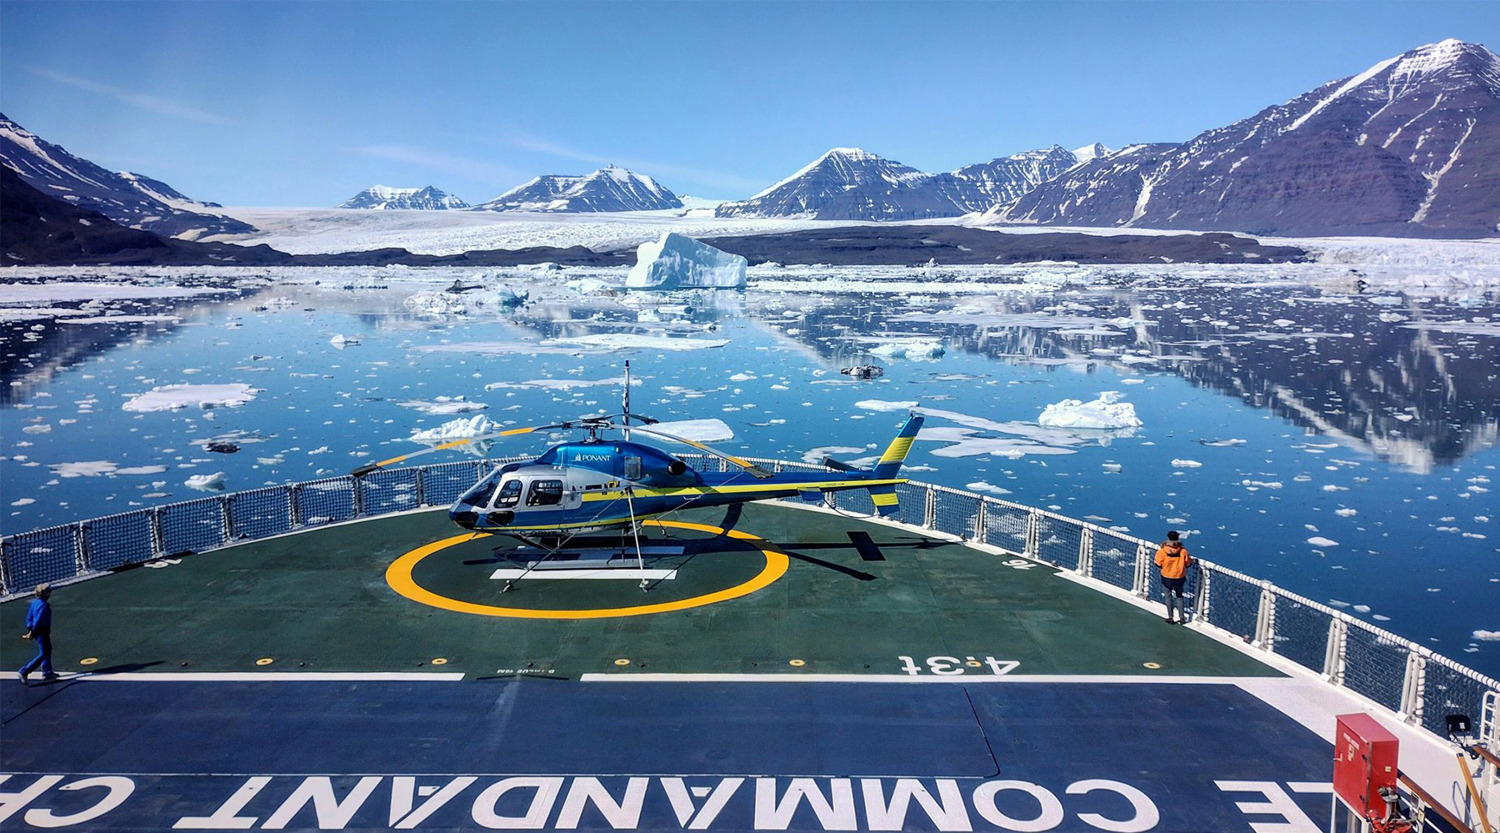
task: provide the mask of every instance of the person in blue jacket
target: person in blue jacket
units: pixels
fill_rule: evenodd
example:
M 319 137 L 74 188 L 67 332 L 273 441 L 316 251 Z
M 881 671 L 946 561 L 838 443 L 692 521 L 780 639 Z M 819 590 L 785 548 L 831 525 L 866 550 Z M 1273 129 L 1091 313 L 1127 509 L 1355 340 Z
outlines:
M 48 601 L 51 589 L 49 583 L 38 584 L 35 590 L 36 598 L 28 609 L 25 622 L 26 628 L 23 638 L 35 640 L 38 648 L 37 655 L 19 670 L 19 676 L 22 682 L 26 682 L 28 674 L 39 666 L 44 680 L 50 680 L 58 678 L 52 667 L 52 648 L 50 636 L 51 624 L 51 608 Z

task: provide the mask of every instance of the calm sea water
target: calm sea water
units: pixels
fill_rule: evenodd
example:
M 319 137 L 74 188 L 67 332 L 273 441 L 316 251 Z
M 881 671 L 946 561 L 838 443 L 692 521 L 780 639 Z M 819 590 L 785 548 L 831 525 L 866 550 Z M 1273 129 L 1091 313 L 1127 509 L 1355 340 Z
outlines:
M 452 279 L 452 272 L 425 287 L 343 289 L 343 275 L 329 270 L 318 285 L 280 286 L 212 301 L 145 302 L 121 307 L 128 313 L 171 314 L 177 321 L 83 324 L 47 320 L 6 323 L 0 410 L 5 533 L 202 496 L 184 483 L 192 476 L 222 472 L 229 491 L 345 473 L 361 463 L 420 448 L 408 436 L 463 416 L 522 426 L 618 409 L 620 364 L 628 357 L 641 384 L 633 392 L 634 409 L 662 419 L 720 418 L 735 430 L 724 450 L 758 456 L 818 460 L 829 446 L 844 461 L 878 454 L 912 406 L 928 415 L 927 430 L 909 460 L 911 477 L 1047 507 L 1153 539 L 1180 528 L 1195 553 L 1377 622 L 1495 676 L 1499 670 L 1500 618 L 1500 500 L 1496 499 L 1500 402 L 1500 302 L 1488 296 L 1447 299 L 1331 294 L 1292 285 L 1236 287 L 1205 283 L 949 292 L 809 291 L 806 274 L 759 282 L 750 292 L 618 298 L 532 284 L 530 301 L 512 311 L 491 302 L 462 315 L 413 313 L 405 299 Z M 1092 400 L 1110 390 L 1132 405 L 1143 426 L 1121 431 L 1041 429 L 1035 421 L 1046 406 L 1067 399 Z M 231 383 L 254 387 L 255 398 L 237 407 L 133 413 L 122 407 L 136 395 L 165 385 Z M 541 453 L 548 439 L 534 436 L 490 449 L 493 455 Z M 851 381 L 839 368 L 874 362 L 886 370 L 879 380 Z M 691 351 L 638 345 L 640 337 L 688 339 Z M 209 453 L 209 440 L 233 440 L 237 454 Z M 340 349 L 329 342 L 337 334 L 360 342 Z M 601 336 L 603 345 L 565 339 Z

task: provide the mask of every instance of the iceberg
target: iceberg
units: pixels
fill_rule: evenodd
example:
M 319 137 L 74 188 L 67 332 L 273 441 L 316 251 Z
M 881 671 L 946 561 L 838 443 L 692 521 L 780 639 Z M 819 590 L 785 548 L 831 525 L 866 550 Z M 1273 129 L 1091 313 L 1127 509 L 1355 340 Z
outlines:
M 1120 401 L 1123 395 L 1115 391 L 1105 391 L 1095 400 L 1089 402 L 1073 399 L 1067 399 L 1047 406 L 1037 420 L 1040 425 L 1060 428 L 1089 429 L 1116 429 L 1142 427 L 1143 423 L 1136 415 L 1132 404 Z
M 729 254 L 675 232 L 666 232 L 658 240 L 642 243 L 637 249 L 637 264 L 631 268 L 626 281 L 626 289 L 647 290 L 671 290 L 697 288 L 745 288 L 747 260 L 743 256 Z
M 435 428 L 415 432 L 409 439 L 414 442 L 434 445 L 460 439 L 472 438 L 499 430 L 498 426 L 482 413 L 471 418 L 459 418 L 446 422 Z

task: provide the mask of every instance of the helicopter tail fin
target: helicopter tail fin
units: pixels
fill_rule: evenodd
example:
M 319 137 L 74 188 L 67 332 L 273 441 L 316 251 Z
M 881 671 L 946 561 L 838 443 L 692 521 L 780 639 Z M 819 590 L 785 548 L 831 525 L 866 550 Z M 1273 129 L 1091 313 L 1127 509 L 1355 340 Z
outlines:
M 870 479 L 886 480 L 895 478 L 911 447 L 923 423 L 923 416 L 911 416 L 891 442 L 877 464 L 870 472 Z M 873 502 L 878 512 L 883 516 L 895 515 L 899 508 L 897 493 L 893 485 L 872 486 L 869 490 Z

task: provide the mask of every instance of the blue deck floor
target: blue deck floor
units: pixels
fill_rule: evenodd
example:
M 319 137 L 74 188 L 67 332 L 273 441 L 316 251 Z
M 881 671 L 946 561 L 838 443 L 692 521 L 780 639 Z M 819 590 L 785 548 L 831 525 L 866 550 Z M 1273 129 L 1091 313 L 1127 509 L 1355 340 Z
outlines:
M 0 681 L 1 746 L 0 825 L 13 830 L 72 816 L 83 830 L 258 829 L 453 830 L 504 827 L 531 829 L 854 829 L 1254 831 L 1253 824 L 1287 833 L 1327 829 L 1330 748 L 1325 742 L 1233 684 L 1003 683 L 979 684 L 574 682 L 532 679 L 454 682 L 69 682 L 29 688 Z M 118 805 L 90 819 L 88 812 L 118 799 Z

